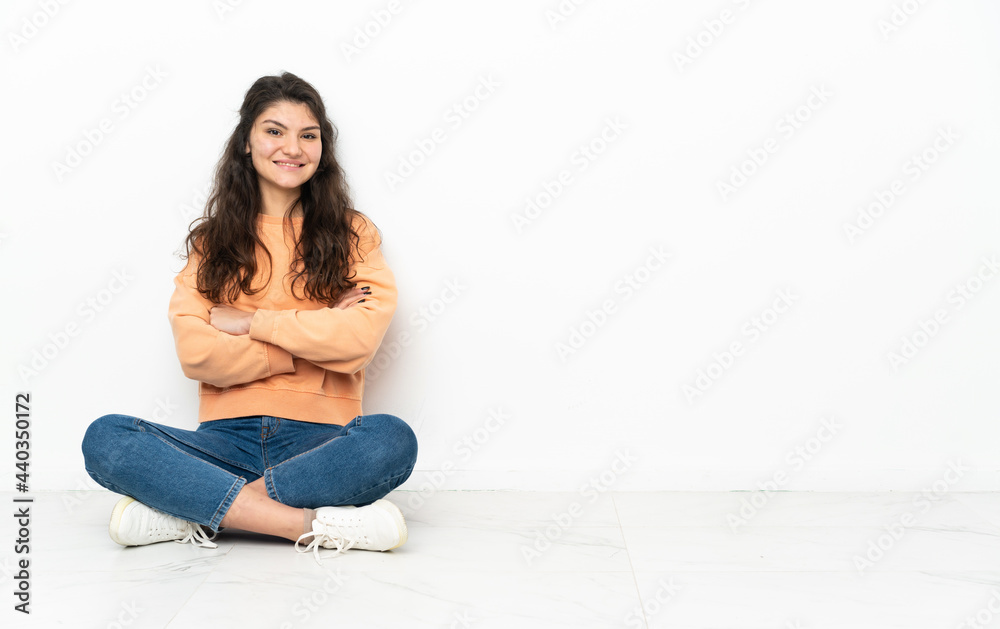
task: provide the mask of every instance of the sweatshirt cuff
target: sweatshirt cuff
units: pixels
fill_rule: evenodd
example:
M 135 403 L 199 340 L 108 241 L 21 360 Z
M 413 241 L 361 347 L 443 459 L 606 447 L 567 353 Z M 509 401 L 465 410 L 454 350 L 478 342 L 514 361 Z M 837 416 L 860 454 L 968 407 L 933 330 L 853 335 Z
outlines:
M 267 343 L 265 347 L 269 372 L 269 375 L 273 375 L 286 373 L 290 373 L 295 371 L 292 354 L 279 346 Z
M 252 317 L 250 327 L 248 332 L 251 339 L 261 341 L 275 345 L 273 338 L 276 318 L 280 311 L 258 309 Z
M 258 309 L 251 320 L 249 335 L 251 339 L 264 342 L 269 371 L 271 375 L 294 372 L 293 356 L 291 353 L 273 342 L 273 337 L 275 326 L 275 320 L 279 312 L 268 310 Z

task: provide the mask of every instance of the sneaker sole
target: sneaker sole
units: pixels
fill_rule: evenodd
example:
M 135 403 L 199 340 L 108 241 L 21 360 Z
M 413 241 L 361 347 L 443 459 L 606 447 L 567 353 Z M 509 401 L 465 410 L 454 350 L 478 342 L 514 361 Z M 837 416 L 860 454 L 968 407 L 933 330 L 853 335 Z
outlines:
M 122 516 L 126 507 L 133 502 L 135 502 L 134 498 L 126 496 L 120 499 L 116 504 L 112 513 L 109 525 L 109 535 L 114 542 L 123 546 L 129 546 L 118 537 Z
M 379 504 L 382 509 L 389 513 L 400 532 L 400 541 L 395 545 L 385 550 L 392 550 L 401 546 L 408 540 L 408 532 L 404 517 L 396 505 L 387 500 L 381 499 L 372 504 Z

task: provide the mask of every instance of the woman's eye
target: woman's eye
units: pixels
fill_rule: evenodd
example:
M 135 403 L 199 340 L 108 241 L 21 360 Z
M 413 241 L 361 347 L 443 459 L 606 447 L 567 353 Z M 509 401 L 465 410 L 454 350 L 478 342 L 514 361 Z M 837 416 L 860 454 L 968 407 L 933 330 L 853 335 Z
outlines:
M 268 129 L 266 133 L 271 134 L 271 132 L 280 133 L 280 131 L 272 128 L 273 129 Z
M 305 134 L 304 138 L 305 137 L 308 139 L 314 139 L 317 137 L 313 134 Z

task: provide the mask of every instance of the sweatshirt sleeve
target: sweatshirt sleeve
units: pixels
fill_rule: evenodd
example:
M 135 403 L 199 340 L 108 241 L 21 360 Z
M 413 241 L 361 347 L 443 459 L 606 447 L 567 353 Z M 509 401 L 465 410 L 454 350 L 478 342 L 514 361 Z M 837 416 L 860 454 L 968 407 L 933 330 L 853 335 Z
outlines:
M 189 378 L 223 388 L 265 378 L 277 374 L 294 372 L 293 354 L 275 345 L 252 339 L 247 335 L 232 335 L 217 329 L 210 324 L 210 309 L 215 305 L 197 290 L 196 277 L 197 264 L 196 255 L 189 256 L 187 267 L 174 278 L 175 288 L 169 303 L 168 314 L 174 337 L 176 350 L 184 374 Z
M 358 372 L 370 363 L 379 347 L 392 319 L 397 303 L 397 291 L 394 275 L 382 255 L 380 240 L 373 226 L 367 220 L 359 231 L 359 247 L 362 260 L 351 267 L 355 274 L 352 280 L 360 287 L 369 286 L 371 294 L 366 296 L 364 303 L 357 303 L 345 309 L 322 307 L 315 309 L 270 310 L 258 309 L 250 323 L 249 338 L 269 343 L 331 371 L 350 374 Z

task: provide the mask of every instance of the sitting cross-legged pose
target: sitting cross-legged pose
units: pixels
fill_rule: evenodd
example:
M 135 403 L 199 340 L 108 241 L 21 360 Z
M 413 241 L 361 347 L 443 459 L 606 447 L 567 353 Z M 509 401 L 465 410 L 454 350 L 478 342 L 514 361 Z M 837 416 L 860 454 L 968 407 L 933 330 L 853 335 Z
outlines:
M 233 528 L 287 538 L 301 552 L 335 549 L 335 555 L 352 548 L 382 551 L 398 547 L 407 541 L 407 529 L 401 510 L 383 497 L 410 477 L 417 455 L 416 437 L 406 422 L 391 414 L 361 415 L 366 368 L 379 348 L 397 306 L 395 278 L 381 252 L 381 234 L 369 218 L 353 208 L 344 174 L 335 157 L 336 131 L 315 88 L 288 72 L 258 79 L 246 93 L 235 128 L 218 163 L 204 215 L 195 221 L 185 241 L 187 266 L 175 277 L 168 315 L 183 373 L 199 383 L 199 425 L 188 431 L 123 414 L 107 414 L 90 423 L 82 443 L 86 470 L 97 483 L 124 496 L 113 509 L 109 533 L 116 543 L 133 546 L 171 540 L 211 547 L 220 529 Z

